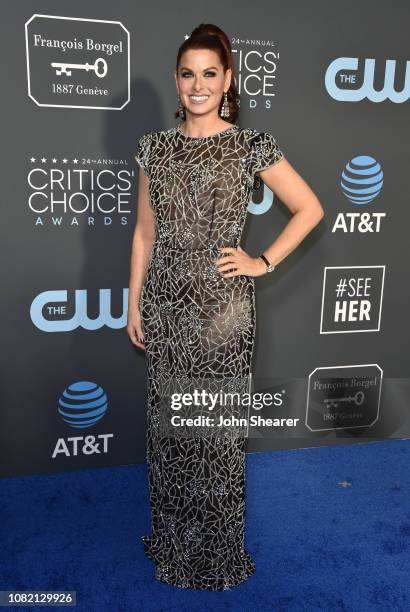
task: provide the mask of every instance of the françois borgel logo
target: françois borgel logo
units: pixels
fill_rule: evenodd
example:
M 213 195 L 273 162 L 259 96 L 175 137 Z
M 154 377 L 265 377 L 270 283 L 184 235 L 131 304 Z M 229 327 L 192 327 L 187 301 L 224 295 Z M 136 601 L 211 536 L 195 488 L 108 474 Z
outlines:
M 25 23 L 28 96 L 39 106 L 71 108 L 109 109 L 121 110 L 130 101 L 130 78 L 129 33 L 121 22 L 35 14 Z
M 368 429 L 378 421 L 379 417 L 383 371 L 378 364 L 356 364 L 349 365 L 318 367 L 309 375 L 309 381 L 306 416 L 306 425 L 310 431 L 321 431 L 362 427 Z

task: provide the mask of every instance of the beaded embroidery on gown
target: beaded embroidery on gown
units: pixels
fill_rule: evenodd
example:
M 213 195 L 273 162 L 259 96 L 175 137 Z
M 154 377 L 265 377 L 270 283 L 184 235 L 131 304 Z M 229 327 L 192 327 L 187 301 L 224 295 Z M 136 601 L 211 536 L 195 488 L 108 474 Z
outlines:
M 255 299 L 254 278 L 244 275 L 224 278 L 213 263 L 220 247 L 239 245 L 252 192 L 261 182 L 255 173 L 280 161 L 284 156 L 271 134 L 235 125 L 208 137 L 187 137 L 179 125 L 168 130 L 146 133 L 138 140 L 135 158 L 149 178 L 150 204 L 155 215 L 156 235 L 140 299 L 141 322 L 144 334 L 147 372 L 147 417 L 146 452 L 150 497 L 152 534 L 142 537 L 145 554 L 155 562 L 155 576 L 160 581 L 180 587 L 221 591 L 241 583 L 255 572 L 255 562 L 244 546 L 245 510 L 245 439 L 161 437 L 159 432 L 160 376 L 250 377 L 255 332 Z

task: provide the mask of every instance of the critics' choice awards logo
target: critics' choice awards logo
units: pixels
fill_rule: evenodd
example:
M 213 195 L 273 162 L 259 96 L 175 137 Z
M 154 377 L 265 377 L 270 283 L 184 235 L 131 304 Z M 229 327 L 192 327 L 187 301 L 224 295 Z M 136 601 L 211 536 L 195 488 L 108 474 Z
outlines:
M 269 109 L 273 107 L 273 99 L 277 93 L 277 75 L 280 59 L 280 53 L 275 42 L 268 40 L 234 37 L 231 41 L 237 89 L 241 97 L 240 102 L 242 108 L 244 104 L 250 109 L 262 108 Z
M 357 365 L 317 367 L 309 376 L 306 410 L 306 427 L 313 432 L 339 429 L 368 428 L 374 425 L 379 419 L 379 415 L 383 372 L 377 364 L 361 364 Z
M 49 157 L 42 156 L 36 157 L 32 156 L 29 160 L 30 165 L 27 174 L 28 196 L 28 207 L 34 218 L 34 225 L 42 226 L 46 225 L 59 227 L 63 225 L 77 227 L 81 224 L 93 227 L 99 222 L 106 226 L 112 225 L 114 219 L 119 219 L 120 224 L 124 226 L 128 225 L 128 218 L 132 211 L 131 201 L 135 179 L 135 170 L 127 169 L 128 163 L 124 160 L 116 160 L 99 157 L 79 159 L 53 156 Z
M 130 101 L 130 81 L 129 32 L 121 22 L 92 19 L 86 19 L 48 15 L 35 14 L 25 23 L 28 96 L 39 106 L 70 108 L 111 109 L 121 110 Z
M 324 272 L 320 329 L 321 334 L 340 333 L 365 332 L 380 331 L 380 326 L 385 270 L 385 266 L 377 266 L 326 267 Z
M 325 89 L 333 99 L 343 102 L 358 102 L 366 99 L 372 102 L 378 103 L 388 100 L 395 103 L 402 103 L 407 102 L 410 96 L 410 61 L 405 62 L 405 72 L 404 83 L 396 89 L 395 85 L 396 73 L 396 60 L 390 59 L 385 60 L 383 87 L 375 87 L 376 59 L 368 58 L 361 60 L 359 66 L 359 57 L 340 57 L 332 61 L 325 72 Z
M 88 291 L 84 289 L 74 290 L 74 299 L 69 299 L 67 290 L 51 290 L 42 292 L 34 298 L 30 308 L 30 317 L 34 325 L 43 332 L 68 332 L 80 328 L 92 331 L 105 327 L 113 329 L 119 329 L 126 326 L 129 288 L 123 288 L 122 293 L 122 310 L 116 318 L 112 314 L 112 298 L 111 289 L 100 289 L 98 293 L 97 316 L 92 318 L 88 317 Z
M 83 430 L 94 426 L 103 418 L 108 409 L 108 398 L 104 390 L 96 383 L 89 381 L 78 381 L 65 388 L 58 401 L 58 412 L 63 421 L 72 429 Z M 82 455 L 86 456 L 94 454 L 107 454 L 109 450 L 109 439 L 113 437 L 113 433 L 105 434 L 78 436 L 58 439 L 52 454 L 53 459 L 60 455 L 68 457 Z
M 386 216 L 386 212 L 362 212 L 363 207 L 373 204 L 376 199 L 382 191 L 384 175 L 380 163 L 374 158 L 368 155 L 359 155 L 350 160 L 345 166 L 342 172 L 340 184 L 342 192 L 348 201 L 359 210 L 354 212 L 340 212 L 337 216 L 332 228 L 332 233 L 338 232 L 349 233 L 378 233 L 381 231 L 382 221 Z

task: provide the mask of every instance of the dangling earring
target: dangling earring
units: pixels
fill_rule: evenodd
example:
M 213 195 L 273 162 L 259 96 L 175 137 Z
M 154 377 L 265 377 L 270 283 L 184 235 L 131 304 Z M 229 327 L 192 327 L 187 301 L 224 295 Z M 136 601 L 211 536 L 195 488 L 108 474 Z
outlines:
M 185 117 L 185 109 L 183 105 L 182 104 L 179 94 L 178 95 L 178 111 L 180 119 L 183 120 Z
M 227 96 L 227 92 L 224 92 L 224 101 L 222 107 L 221 106 L 220 116 L 225 118 L 229 117 L 230 112 L 229 110 L 229 106 Z

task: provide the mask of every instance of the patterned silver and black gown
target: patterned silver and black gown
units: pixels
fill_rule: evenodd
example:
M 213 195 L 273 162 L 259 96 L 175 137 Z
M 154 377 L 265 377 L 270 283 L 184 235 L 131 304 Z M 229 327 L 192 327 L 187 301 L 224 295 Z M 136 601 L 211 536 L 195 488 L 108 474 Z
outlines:
M 255 173 L 280 161 L 284 156 L 272 134 L 235 125 L 208 137 L 185 136 L 180 125 L 167 130 L 145 133 L 137 142 L 136 160 L 149 178 L 150 203 L 156 220 L 156 235 L 139 303 L 146 350 L 148 411 L 147 418 L 146 452 L 150 497 L 152 534 L 142 537 L 145 554 L 155 562 L 155 576 L 160 581 L 180 587 L 221 591 L 239 584 L 255 572 L 255 562 L 244 546 L 245 490 L 245 436 L 164 437 L 160 429 L 162 380 L 172 377 L 212 377 L 216 380 L 250 377 L 255 330 L 255 301 L 254 278 L 244 275 L 224 278 L 211 260 L 220 255 L 218 248 L 239 245 L 252 192 L 261 182 Z

